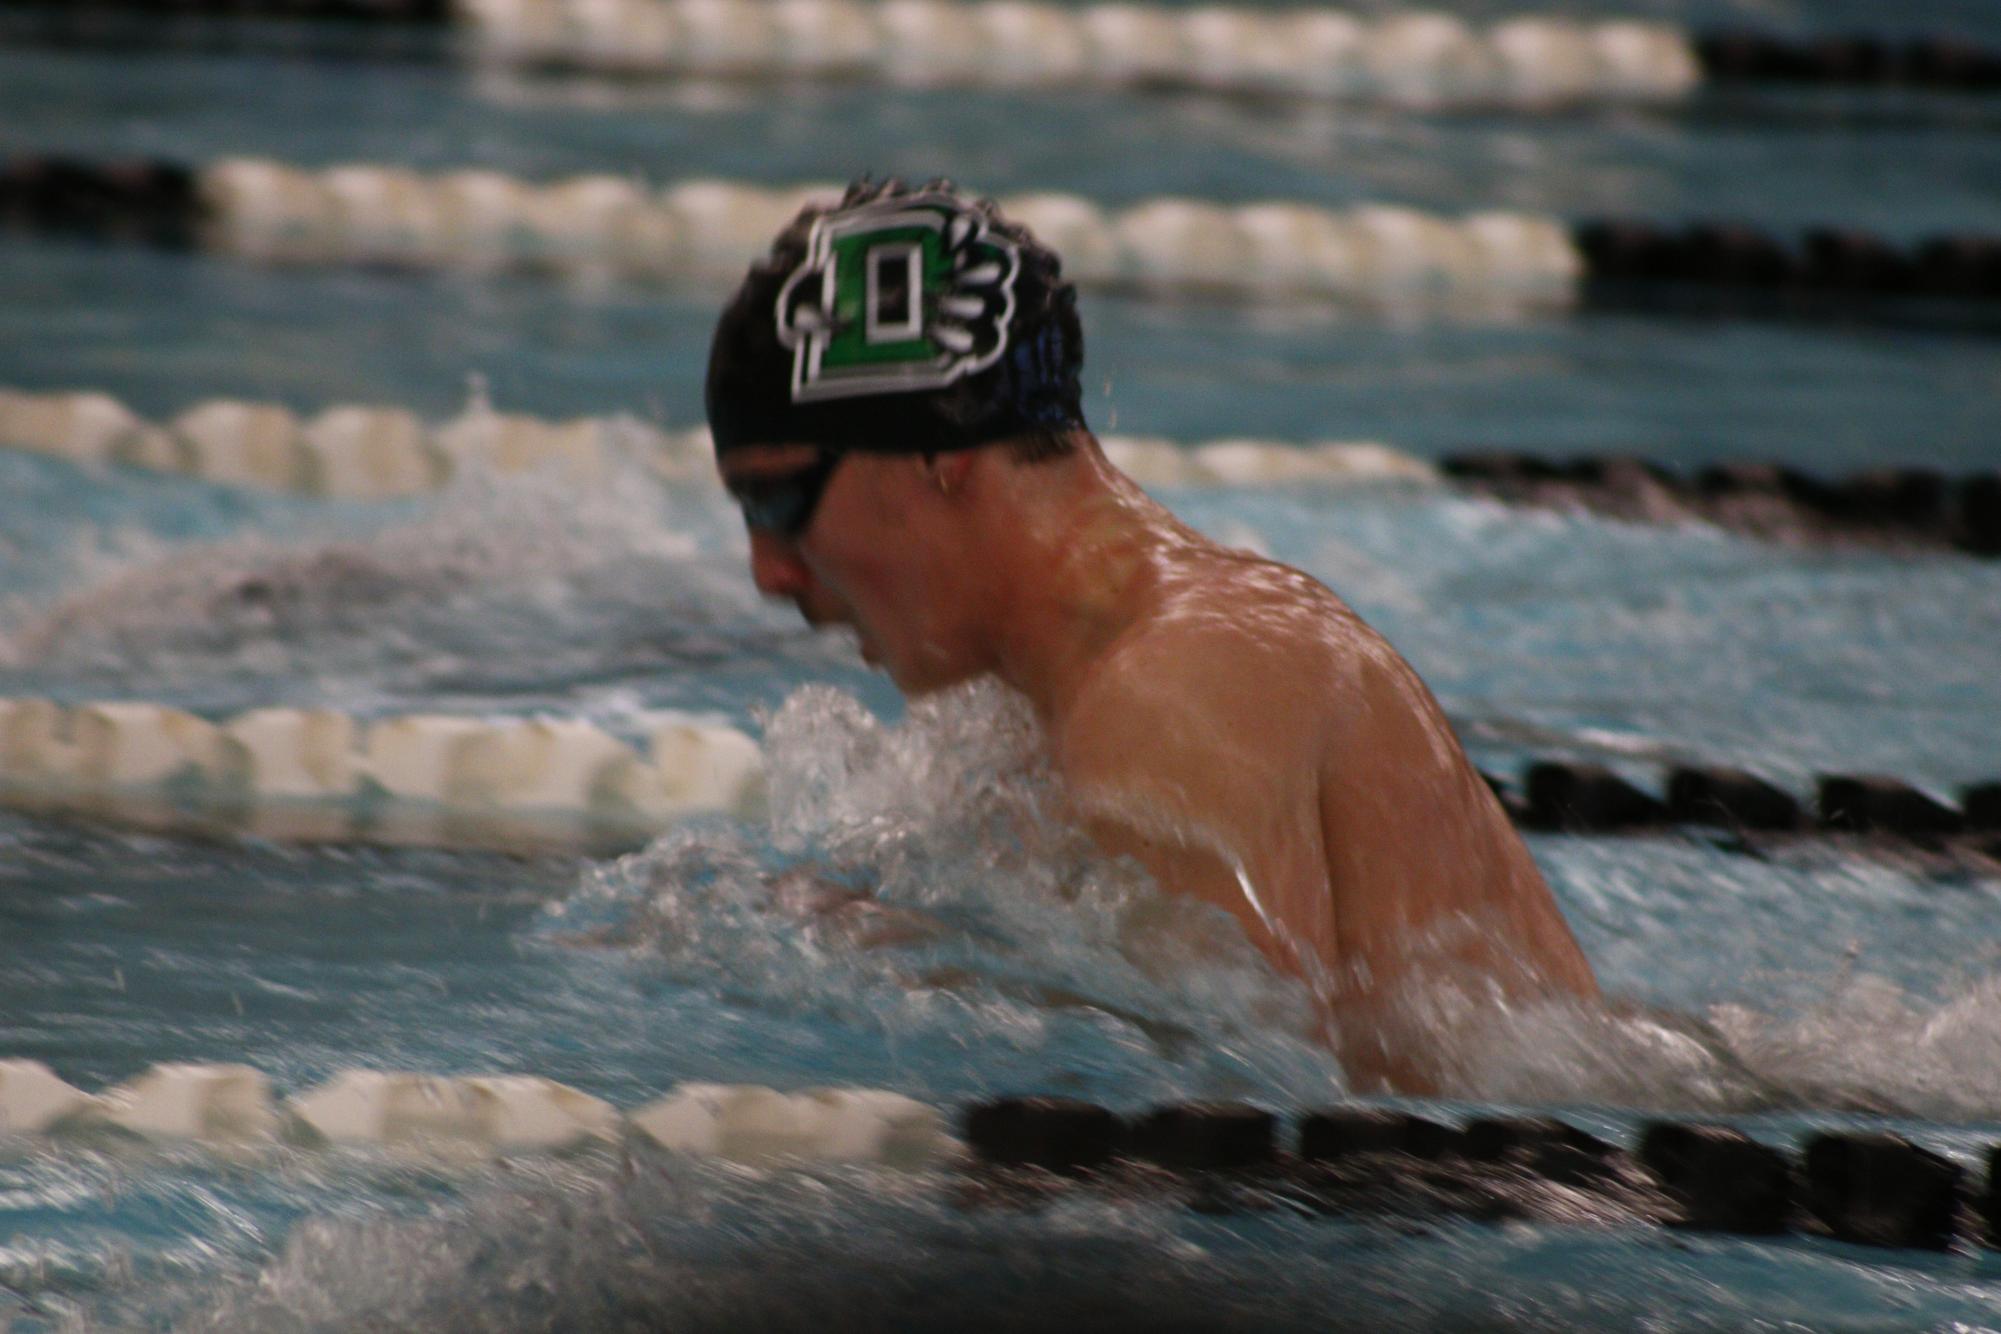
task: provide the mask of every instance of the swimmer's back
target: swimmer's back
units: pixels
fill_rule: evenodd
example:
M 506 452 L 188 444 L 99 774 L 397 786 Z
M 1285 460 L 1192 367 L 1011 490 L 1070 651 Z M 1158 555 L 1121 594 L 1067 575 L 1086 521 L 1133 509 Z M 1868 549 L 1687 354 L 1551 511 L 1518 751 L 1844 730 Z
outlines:
M 1197 540 L 1163 551 L 1154 603 L 1105 656 L 1057 731 L 1057 758 L 1071 779 L 1113 796 L 1099 816 L 1137 826 L 1153 814 L 1208 825 L 1215 843 L 1236 848 L 1267 914 L 1285 917 L 1343 992 L 1352 986 L 1380 996 L 1426 961 L 1491 974 L 1511 994 L 1596 994 L 1591 972 L 1524 845 L 1459 745 L 1435 700 L 1407 663 L 1332 592 L 1296 569 Z M 1115 833 L 1100 840 L 1140 857 L 1168 887 L 1185 889 L 1232 909 L 1279 964 L 1289 963 L 1269 940 L 1232 867 L 1160 850 L 1160 828 L 1150 842 Z

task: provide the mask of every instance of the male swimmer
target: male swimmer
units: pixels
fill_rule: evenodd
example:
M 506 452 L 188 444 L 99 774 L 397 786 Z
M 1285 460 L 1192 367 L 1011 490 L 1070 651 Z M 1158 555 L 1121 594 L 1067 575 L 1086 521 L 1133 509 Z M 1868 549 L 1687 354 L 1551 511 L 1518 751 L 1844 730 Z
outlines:
M 748 523 L 753 578 L 764 595 L 792 600 L 811 625 L 852 625 L 864 655 L 913 695 L 992 673 L 1032 702 L 1075 817 L 1108 854 L 1133 856 L 1164 889 L 1227 909 L 1270 960 L 1314 989 L 1346 1072 L 1357 1087 L 1431 1092 L 1444 1068 L 1437 1027 L 1411 1018 L 1411 992 L 1428 975 L 1506 1002 L 1598 995 L 1592 973 L 1530 856 L 1414 670 L 1331 591 L 1298 570 L 1214 543 L 1187 528 L 1108 462 L 1081 415 L 1082 327 L 1056 255 L 992 207 L 940 183 L 911 190 L 895 182 L 852 186 L 838 207 L 803 210 L 749 274 L 718 321 L 705 391 L 720 473 Z

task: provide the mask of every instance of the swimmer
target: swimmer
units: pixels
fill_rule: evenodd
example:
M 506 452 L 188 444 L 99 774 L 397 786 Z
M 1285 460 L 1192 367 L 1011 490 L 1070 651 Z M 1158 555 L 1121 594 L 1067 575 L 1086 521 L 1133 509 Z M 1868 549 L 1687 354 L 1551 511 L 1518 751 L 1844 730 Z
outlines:
M 854 185 L 837 207 L 804 209 L 751 271 L 719 319 L 705 391 L 720 473 L 749 526 L 751 574 L 764 595 L 791 600 L 812 626 L 852 626 L 864 657 L 913 695 L 991 673 L 1031 701 L 1074 816 L 1108 854 L 1135 858 L 1164 889 L 1225 908 L 1273 964 L 1312 986 L 1354 1086 L 1432 1092 L 1444 1070 L 1440 1033 L 1408 1016 L 1413 985 L 1440 967 L 1508 1002 L 1597 997 L 1595 978 L 1528 852 L 1415 671 L 1331 591 L 1298 570 L 1214 543 L 1189 529 L 1110 464 L 1082 418 L 1080 322 L 1056 255 L 995 209 L 940 183 L 912 189 L 892 182 Z

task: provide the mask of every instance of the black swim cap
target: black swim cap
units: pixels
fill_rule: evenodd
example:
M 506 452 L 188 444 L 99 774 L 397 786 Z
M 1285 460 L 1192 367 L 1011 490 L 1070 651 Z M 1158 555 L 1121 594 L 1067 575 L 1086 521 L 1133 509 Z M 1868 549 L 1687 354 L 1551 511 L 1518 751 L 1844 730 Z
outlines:
M 807 206 L 776 239 L 768 256 L 753 267 L 718 321 L 705 382 L 707 415 L 718 454 L 742 445 L 808 443 L 843 450 L 895 453 L 941 452 L 1081 427 L 1082 334 L 1072 285 L 1061 279 L 1059 258 L 986 200 L 968 200 L 944 180 L 913 189 L 894 181 L 855 183 L 835 207 Z

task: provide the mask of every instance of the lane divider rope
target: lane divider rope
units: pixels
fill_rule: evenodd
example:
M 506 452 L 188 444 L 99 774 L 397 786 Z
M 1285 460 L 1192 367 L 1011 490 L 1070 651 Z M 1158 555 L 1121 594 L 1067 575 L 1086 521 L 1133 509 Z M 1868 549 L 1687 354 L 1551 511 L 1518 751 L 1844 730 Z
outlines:
M 644 1141 L 670 1151 L 771 1168 L 845 1164 L 960 1171 L 959 1206 L 1040 1207 L 1058 1191 L 1106 1188 L 1116 1199 L 1163 1193 L 1208 1212 L 1281 1206 L 1317 1217 L 1368 1211 L 1536 1218 L 1541 1191 L 1561 1188 L 1540 1210 L 1550 1222 L 1646 1223 L 1757 1237 L 1802 1232 L 1868 1246 L 1944 1250 L 1966 1239 L 2001 1245 L 2001 1144 L 1988 1147 L 1986 1191 L 1976 1199 L 1962 1166 L 1895 1133 L 1823 1131 L 1809 1135 L 1795 1157 L 1728 1125 L 1660 1119 L 1644 1124 L 1631 1151 L 1551 1116 L 1484 1116 L 1453 1126 L 1404 1110 L 1353 1104 L 1304 1114 L 1282 1145 L 1275 1113 L 1248 1103 L 1179 1103 L 1127 1118 L 1094 1104 L 1059 1098 L 1005 1098 L 965 1106 L 955 1135 L 940 1109 L 890 1090 L 824 1087 L 791 1094 L 764 1086 L 686 1083 L 632 1112 L 547 1078 L 522 1074 L 449 1076 L 352 1068 L 282 1101 L 263 1072 L 241 1063 L 162 1062 L 94 1096 L 68 1084 L 37 1060 L 0 1059 L 0 1138 L 44 1137 L 108 1148 L 194 1144 L 238 1159 L 275 1148 L 363 1148 L 458 1163 Z M 1579 1209 L 1580 1197 L 1597 1197 L 1597 1210 Z
M 1957 847 L 2001 860 L 2001 781 L 1982 781 L 1963 786 L 1953 801 L 1922 787 L 1888 775 L 1865 773 L 1817 774 L 1811 804 L 1758 775 L 1732 766 L 1690 764 L 1670 768 L 1660 796 L 1643 790 L 1603 765 L 1584 761 L 1538 760 L 1525 765 L 1519 785 L 1490 774 L 1484 776 L 1513 819 L 1530 830 L 1564 833 L 1635 833 L 1696 825 L 1763 837 L 1850 835 L 1929 848 Z
M 1831 478 L 1770 462 L 1736 462 L 1708 465 L 1691 473 L 1633 456 L 1603 455 L 1553 459 L 1508 452 L 1449 454 L 1438 465 L 1443 476 L 1456 484 L 1509 503 L 1585 508 L 1617 518 L 1651 522 L 1699 520 L 1760 536 L 1873 540 L 1896 546 L 1947 547 L 1978 556 L 2001 556 L 2001 470 L 1952 475 L 1933 467 L 1911 466 L 1872 469 Z
M 1677 227 L 1621 218 L 1578 222 L 1506 210 L 1447 216 L 1383 203 L 1334 208 L 1280 200 L 1237 206 L 1167 196 L 1109 210 L 1079 196 L 1043 192 L 1003 198 L 1001 205 L 1063 254 L 1067 273 L 1084 286 L 1149 294 L 1197 293 L 1238 300 L 1323 299 L 1425 312 L 1520 316 L 1586 305 L 1799 318 L 1877 314 L 1902 321 L 1952 319 L 1983 327 L 1979 313 L 2001 299 L 2001 237 L 1952 233 L 1903 244 L 1852 228 L 1818 227 L 1791 241 L 1746 224 L 1704 221 Z M 201 246 L 266 262 L 533 272 L 597 281 L 736 277 L 803 204 L 837 197 L 833 185 L 771 187 L 696 179 L 652 190 L 628 178 L 599 173 L 539 185 L 485 169 L 431 173 L 368 163 L 307 170 L 268 160 L 228 159 L 200 168 L 152 160 L 102 162 L 18 155 L 0 166 L 0 226 L 178 247 Z
M 365 163 L 311 172 L 272 161 L 231 159 L 198 169 L 162 162 L 90 164 L 79 160 L 15 157 L 0 173 L 0 225 L 170 245 L 198 245 L 269 262 L 528 271 L 647 281 L 738 276 L 804 203 L 839 197 L 833 186 L 772 188 L 714 180 L 691 180 L 653 191 L 623 177 L 593 174 L 540 186 L 483 169 L 428 174 Z M 1583 272 L 1580 253 L 1561 221 L 1501 210 L 1451 218 L 1384 204 L 1332 209 L 1282 202 L 1229 207 L 1193 199 L 1159 198 L 1114 211 L 1069 194 L 1038 193 L 1003 199 L 1003 207 L 1063 254 L 1067 274 L 1085 286 L 1208 293 L 1245 300 L 1294 295 L 1518 312 L 1570 305 Z
M 1827 478 L 1773 463 L 1712 464 L 1691 474 L 1631 456 L 1586 456 L 1555 460 L 1517 453 L 1450 454 L 1437 465 L 1378 442 L 1289 442 L 1236 439 L 1187 444 L 1151 437 L 1107 436 L 1100 440 L 1112 462 L 1144 486 L 1175 487 L 1398 484 L 1431 485 L 1443 479 L 1506 503 L 1589 508 L 1615 518 L 1653 522 L 1700 520 L 1757 536 L 1878 542 L 1901 546 L 1953 548 L 1977 556 L 2001 556 L 2001 472 L 1951 475 L 1926 466 L 1876 469 Z M 499 475 L 553 467 L 582 482 L 604 477 L 620 458 L 637 460 L 672 484 L 714 485 L 711 447 L 706 428 L 664 429 L 627 416 L 553 422 L 476 405 L 447 422 L 432 425 L 395 406 L 340 405 L 303 419 L 282 405 L 222 399 L 205 401 L 164 422 L 146 421 L 109 395 L 91 391 L 36 393 L 0 388 L 0 447 L 47 454 L 94 466 L 116 464 L 241 486 L 333 498 L 370 500 L 429 493 L 466 468 Z
M 279 1101 L 263 1071 L 237 1063 L 163 1062 L 94 1096 L 70 1085 L 37 1060 L 0 1059 L 0 1137 L 85 1138 L 94 1143 L 195 1143 L 238 1154 L 285 1144 L 301 1148 L 364 1146 L 465 1161 L 506 1155 L 570 1151 L 631 1136 L 672 1150 L 767 1166 L 783 1163 L 866 1163 L 915 1170 L 952 1161 L 963 1151 L 935 1108 L 890 1090 L 823 1088 L 787 1093 L 761 1086 L 688 1083 L 629 1113 L 555 1080 L 524 1074 L 455 1076 L 360 1069 L 343 1070 L 321 1085 Z
M 476 406 L 435 427 L 405 409 L 388 406 L 340 405 L 303 420 L 282 405 L 219 399 L 202 402 L 164 423 L 145 421 L 110 395 L 87 391 L 40 394 L 0 388 L 0 447 L 50 455 L 89 465 L 123 465 L 232 485 L 333 498 L 372 500 L 429 493 L 468 467 L 501 475 L 552 467 L 582 481 L 606 476 L 618 458 L 636 459 L 670 482 L 715 485 L 713 454 L 707 429 L 664 430 L 630 417 L 550 421 Z M 1184 487 L 1437 482 L 1437 470 L 1421 459 L 1372 442 L 1293 443 L 1239 439 L 1181 444 L 1158 438 L 1107 436 L 1100 441 L 1113 462 L 1144 485 Z
M 999 0 L 460 0 L 456 13 L 476 34 L 478 56 L 502 63 L 635 74 L 859 77 L 913 86 L 1156 86 L 1296 97 L 1375 100 L 1410 106 L 1477 105 L 1559 106 L 1598 101 L 1651 102 L 1682 98 L 1701 80 L 1698 52 L 1683 33 L 1664 25 L 1624 20 L 1589 22 L 1526 16 L 1478 26 L 1441 12 L 1402 13 L 1372 19 L 1329 8 L 1270 10 L 1208 6 L 1185 9 L 1114 3 L 1073 7 Z
M 1098 1189 L 1115 1199 L 1164 1188 L 1201 1212 L 1289 1210 L 1310 1217 L 1381 1213 L 1624 1225 L 1636 1222 L 1748 1236 L 1805 1233 L 1868 1246 L 1944 1250 L 1966 1240 L 2001 1247 L 2001 1144 L 1987 1148 L 1986 1190 L 1976 1199 L 1965 1168 L 1892 1132 L 1821 1131 L 1808 1136 L 1795 1155 L 1729 1125 L 1664 1119 L 1645 1123 L 1630 1151 L 1551 1116 L 1483 1116 L 1454 1126 L 1399 1108 L 1351 1105 L 1305 1114 L 1283 1144 L 1276 1114 L 1243 1102 L 1167 1106 L 1130 1119 L 1084 1101 L 1041 1097 L 1002 1099 L 969 1108 L 963 1123 L 979 1176 L 992 1178 L 982 1202 L 1038 1208 L 1064 1190 Z
M 1078 6 L 967 0 L 512 0 L 7 0 L 0 12 L 40 18 L 18 35 L 74 43 L 130 41 L 130 33 L 105 21 L 114 14 L 154 19 L 155 44 L 228 48 L 241 37 L 187 24 L 194 15 L 322 20 L 366 32 L 460 25 L 475 33 L 479 55 L 502 62 L 640 74 L 864 77 L 902 83 L 1167 86 L 1252 94 L 1381 100 L 1424 106 L 1467 103 L 1541 108 L 1604 102 L 1671 102 L 1702 86 L 1805 85 L 1985 93 L 2001 88 L 2001 49 L 1950 34 L 1893 38 L 1867 33 L 1790 33 L 1739 27 L 1689 29 L 1653 22 L 1524 16 L 1470 24 L 1448 13 L 1420 11 L 1377 17 L 1324 7 L 1280 10 L 1216 5 L 1186 10 L 1117 3 Z M 326 44 L 293 43 L 316 55 Z
M 587 720 L 421 714 L 361 719 L 330 709 L 263 708 L 214 722 L 169 704 L 129 700 L 63 705 L 44 697 L 0 697 L 0 804 L 194 829 L 244 824 L 275 837 L 481 844 L 483 830 L 510 831 L 538 817 L 576 831 L 575 842 L 591 846 L 641 839 L 690 814 L 709 811 L 751 817 L 763 806 L 763 758 L 760 743 L 735 728 L 684 713 L 660 712 L 634 720 L 644 746 L 630 745 Z M 2001 780 L 1970 784 L 1952 802 L 1890 776 L 1867 774 L 1820 774 L 1811 807 L 1775 784 L 1741 769 L 1712 765 L 1677 765 L 1657 797 L 1595 763 L 1540 759 L 1525 766 L 1519 785 L 1490 774 L 1486 779 L 1511 817 L 1530 831 L 1637 834 L 1693 825 L 1762 836 L 1854 835 L 2001 857 Z
M 170 829 L 245 829 L 274 838 L 479 846 L 517 842 L 588 847 L 637 842 L 686 816 L 711 811 L 747 817 L 763 806 L 763 757 L 758 742 L 735 728 L 693 715 L 662 711 L 633 720 L 642 744 L 632 745 L 585 720 L 550 717 L 498 718 L 420 713 L 363 720 L 332 709 L 261 708 L 215 722 L 165 703 L 103 700 L 67 706 L 40 697 L 0 697 L 0 804 Z

